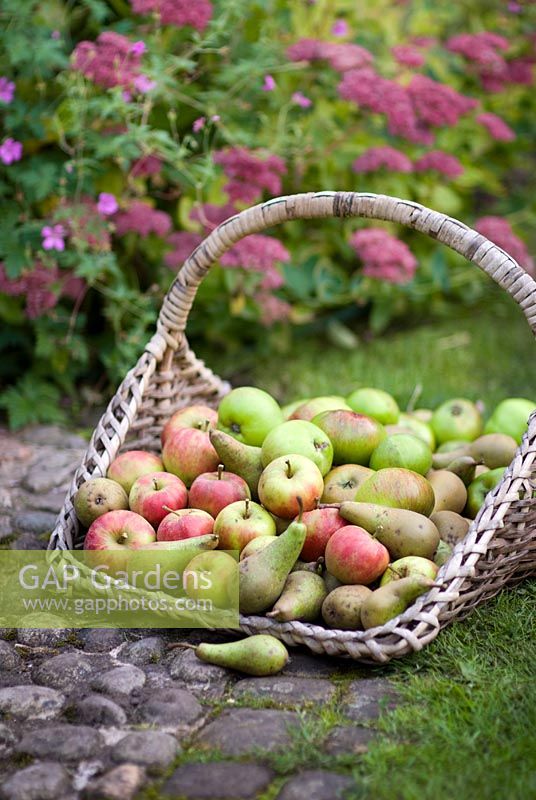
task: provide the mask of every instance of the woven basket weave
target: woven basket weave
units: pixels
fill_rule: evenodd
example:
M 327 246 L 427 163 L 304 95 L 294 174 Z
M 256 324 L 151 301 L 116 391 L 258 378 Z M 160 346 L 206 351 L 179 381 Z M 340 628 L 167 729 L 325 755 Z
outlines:
M 162 426 L 176 409 L 196 402 L 216 406 L 230 388 L 199 361 L 189 347 L 185 334 L 186 322 L 199 285 L 213 263 L 241 238 L 289 220 L 334 217 L 365 217 L 404 224 L 437 239 L 479 266 L 520 305 L 532 330 L 536 333 L 536 282 L 504 251 L 460 222 L 415 203 L 387 196 L 363 193 L 326 191 L 277 198 L 239 213 L 218 226 L 186 260 L 164 300 L 157 324 L 157 329 L 134 368 L 127 374 L 95 429 L 82 463 L 76 472 L 50 541 L 50 548 L 72 549 L 83 544 L 72 502 L 79 485 L 91 477 L 103 476 L 121 447 L 159 451 Z M 478 604 L 495 595 L 503 587 L 536 573 L 536 416 L 532 415 L 521 444 L 499 485 L 490 493 L 464 540 L 457 545 L 449 561 L 438 572 L 437 585 L 402 614 L 381 627 L 360 632 L 333 630 L 301 622 L 277 623 L 265 617 L 241 616 L 241 628 L 247 633 L 271 633 L 289 644 L 303 644 L 316 653 L 349 656 L 357 660 L 383 662 L 423 648 L 449 621 L 467 614 Z

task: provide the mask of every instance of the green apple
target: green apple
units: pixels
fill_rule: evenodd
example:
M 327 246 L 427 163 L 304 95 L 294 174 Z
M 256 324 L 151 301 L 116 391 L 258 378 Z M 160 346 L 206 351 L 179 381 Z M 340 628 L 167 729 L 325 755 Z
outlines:
M 353 500 L 358 487 L 369 477 L 373 474 L 373 470 L 363 466 L 354 464 L 344 464 L 334 468 L 324 477 L 324 491 L 321 498 L 321 503 L 338 503 Z
M 274 460 L 282 456 L 293 454 L 305 456 L 316 464 L 323 476 L 331 469 L 333 458 L 333 446 L 327 435 L 317 426 L 307 420 L 289 420 L 272 429 L 266 437 L 262 446 L 261 457 L 264 468 Z
M 266 392 L 254 387 L 239 387 L 234 389 L 222 399 L 218 409 L 218 428 L 242 442 L 254 446 L 261 446 L 268 432 L 283 422 L 283 414 L 277 402 Z
M 216 517 L 214 525 L 214 532 L 219 538 L 219 548 L 225 550 L 241 550 L 253 539 L 260 536 L 276 536 L 276 524 L 270 513 L 258 504 L 247 499 L 231 503 L 221 509 Z
M 343 397 L 337 396 L 323 396 L 310 399 L 296 408 L 288 419 L 298 419 L 310 421 L 319 414 L 325 411 L 331 410 L 342 409 L 351 410 Z
M 501 480 L 506 468 L 501 467 L 484 472 L 472 481 L 467 490 L 467 503 L 465 509 L 464 515 L 472 519 L 475 518 L 487 495 Z
M 189 562 L 183 574 L 183 587 L 188 597 L 195 600 L 208 602 L 219 608 L 230 608 L 238 606 L 238 568 L 237 561 L 228 553 L 214 550 L 198 554 Z
M 347 398 L 347 403 L 353 411 L 366 415 L 375 419 L 384 425 L 397 423 L 400 412 L 398 405 L 394 398 L 389 394 L 382 390 L 368 387 L 358 389 L 351 393 Z
M 381 442 L 372 454 L 370 461 L 370 469 L 377 470 L 392 467 L 400 467 L 414 471 L 422 475 L 426 474 L 432 465 L 432 452 L 427 444 L 421 439 L 411 434 L 400 433 L 389 436 Z
M 522 398 L 507 398 L 500 403 L 493 412 L 484 429 L 484 433 L 488 434 L 493 433 L 501 433 L 509 435 L 519 444 L 527 428 L 528 417 L 536 410 L 536 403 L 530 400 Z
M 399 418 L 398 425 L 422 439 L 429 447 L 434 452 L 436 445 L 435 436 L 431 427 L 428 423 L 423 421 L 412 414 L 401 413 Z
M 367 466 L 372 452 L 385 437 L 385 430 L 382 424 L 370 417 L 347 410 L 333 410 L 323 412 L 314 418 L 313 424 L 319 427 L 329 439 L 333 446 L 333 462 L 338 465 L 351 464 Z
M 472 441 L 482 434 L 482 419 L 479 411 L 475 404 L 465 398 L 456 398 L 447 401 L 439 406 L 434 412 L 431 423 L 433 431 L 439 444 L 453 440 Z
M 380 587 L 394 581 L 417 574 L 431 579 L 435 579 L 439 568 L 434 562 L 426 558 L 418 556 L 406 556 L 391 563 L 387 568 L 380 581 Z
M 291 402 L 282 406 L 281 408 L 283 415 L 285 421 L 289 419 L 296 409 L 306 403 L 311 398 L 301 398 Z

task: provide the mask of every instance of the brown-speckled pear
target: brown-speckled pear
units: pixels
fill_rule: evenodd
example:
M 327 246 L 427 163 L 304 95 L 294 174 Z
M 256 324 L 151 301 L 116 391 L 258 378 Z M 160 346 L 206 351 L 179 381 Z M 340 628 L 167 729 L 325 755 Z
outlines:
M 358 502 L 375 504 L 388 507 L 410 510 L 427 516 L 433 511 L 435 498 L 432 487 L 426 478 L 419 474 L 410 470 L 402 468 L 386 468 L 377 471 L 360 485 L 353 499 Z
M 361 619 L 361 610 L 364 600 L 372 594 L 372 590 L 366 586 L 356 585 L 344 585 L 334 589 L 327 596 L 322 605 L 322 617 L 326 625 L 331 628 L 346 630 L 357 630 L 362 628 Z
M 110 511 L 119 510 L 125 510 L 129 508 L 128 497 L 122 486 L 116 481 L 106 478 L 93 478 L 82 484 L 75 495 L 73 503 L 76 515 L 79 520 L 85 527 L 89 527 L 98 517 Z
M 374 591 L 364 600 L 361 611 L 361 623 L 365 630 L 383 625 L 391 619 L 404 612 L 415 599 L 426 592 L 434 585 L 434 581 L 421 575 L 416 574 L 384 585 Z
M 282 593 L 273 608 L 266 616 L 282 622 L 297 620 L 309 622 L 315 620 L 319 615 L 327 593 L 323 579 L 317 574 L 303 570 L 292 572 L 287 579 Z
M 428 473 L 428 479 L 433 489 L 435 497 L 435 501 L 433 509 L 433 513 L 444 510 L 454 511 L 458 513 L 462 512 L 467 501 L 467 490 L 461 478 L 448 470 L 438 470 Z
M 199 644 L 195 650 L 197 657 L 206 662 L 223 667 L 236 670 L 243 673 L 256 676 L 266 676 L 278 674 L 287 663 L 289 656 L 287 649 L 281 641 L 270 635 L 258 634 L 242 640 L 219 644 L 205 643 Z
M 443 452 L 437 452 L 432 455 L 432 468 L 436 470 L 442 469 L 446 469 L 455 459 L 470 455 L 470 443 L 467 443 L 455 449 Z
M 263 469 L 261 458 L 261 448 L 244 444 L 225 432 L 218 430 L 210 430 L 209 434 L 210 440 L 226 470 L 242 477 L 247 483 L 253 497 L 256 498 L 258 482 Z
M 454 545 L 465 537 L 470 526 L 470 521 L 466 519 L 459 514 L 455 512 L 447 510 L 443 510 L 432 514 L 431 519 L 437 527 L 441 539 L 451 545 Z
M 340 505 L 340 514 L 352 524 L 361 526 L 371 534 L 387 548 L 392 558 L 396 559 L 408 556 L 419 556 L 432 559 L 440 539 L 439 533 L 436 526 L 428 517 L 413 511 L 386 507 L 375 504 L 348 501 Z
M 345 464 L 334 468 L 324 477 L 324 491 L 321 498 L 321 503 L 340 503 L 346 500 L 353 500 L 356 492 L 360 485 L 368 478 L 374 474 L 374 471 L 364 466 L 353 464 Z
M 492 469 L 508 466 L 513 459 L 517 448 L 517 442 L 513 437 L 500 433 L 482 435 L 469 445 L 469 454 L 476 460 L 483 463 L 487 468 Z
M 462 480 L 465 486 L 468 486 L 472 481 L 474 479 L 476 470 L 478 463 L 472 456 L 468 455 L 464 456 L 459 456 L 451 461 L 446 468 L 448 471 L 452 472 Z

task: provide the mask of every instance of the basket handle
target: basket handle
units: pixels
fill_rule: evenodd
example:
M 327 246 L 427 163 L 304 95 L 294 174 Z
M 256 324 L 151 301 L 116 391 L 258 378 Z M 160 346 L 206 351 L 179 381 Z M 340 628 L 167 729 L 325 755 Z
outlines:
M 157 324 L 157 337 L 163 336 L 167 346 L 175 350 L 183 332 L 199 285 L 213 263 L 237 242 L 247 235 L 260 232 L 277 224 L 294 219 L 312 219 L 332 217 L 362 217 L 400 223 L 431 236 L 472 261 L 512 296 L 522 309 L 532 330 L 536 335 L 536 282 L 511 256 L 480 234 L 455 219 L 416 203 L 394 197 L 369 193 L 324 191 L 315 193 L 305 193 L 275 198 L 247 209 L 228 219 L 212 231 L 185 261 L 164 299 Z M 154 352 L 154 343 L 149 343 L 148 349 Z

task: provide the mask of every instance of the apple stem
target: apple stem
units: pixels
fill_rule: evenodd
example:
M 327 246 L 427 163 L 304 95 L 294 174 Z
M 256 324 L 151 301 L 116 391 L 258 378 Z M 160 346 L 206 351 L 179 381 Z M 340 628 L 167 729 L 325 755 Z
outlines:
M 119 544 L 124 544 L 128 539 L 128 533 L 124 531 L 123 530 L 117 540 L 118 545 Z
M 299 507 L 298 522 L 301 522 L 302 518 L 303 510 L 303 502 L 301 497 L 297 495 L 296 501 L 297 499 L 298 507 Z
M 250 514 L 249 506 L 250 502 L 250 500 L 246 498 L 244 502 L 245 502 L 245 507 L 244 518 L 247 519 L 249 518 Z
M 182 515 L 178 514 L 177 510 L 171 508 L 171 507 L 164 505 L 163 504 L 162 508 L 170 513 L 172 513 L 180 517 Z
M 210 420 L 206 418 L 202 424 L 202 426 L 201 430 L 205 432 L 206 432 L 209 430 L 210 424 Z
M 219 464 L 217 468 L 217 470 L 218 480 L 222 480 L 222 475 L 225 468 L 223 464 Z
M 156 478 L 153 478 L 153 486 L 155 491 L 159 490 L 158 489 L 158 482 Z
M 315 509 L 318 509 L 320 505 L 320 497 L 316 497 L 314 501 L 315 505 Z
M 293 474 L 290 460 L 286 460 L 287 472 L 287 476 L 289 479 L 291 478 Z

